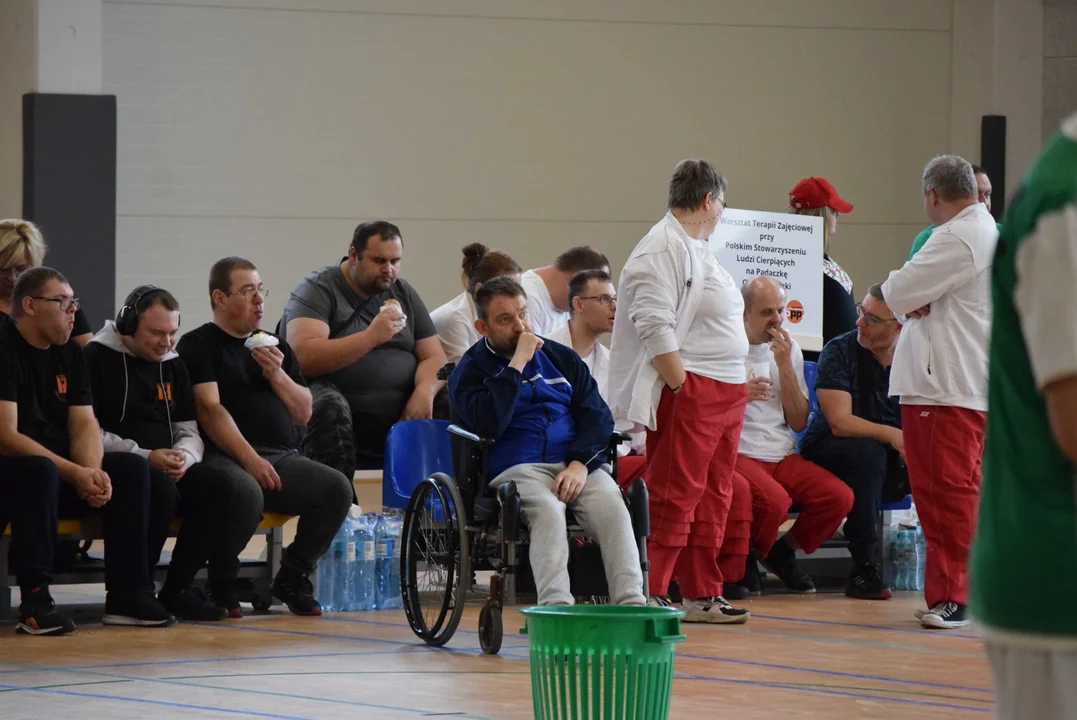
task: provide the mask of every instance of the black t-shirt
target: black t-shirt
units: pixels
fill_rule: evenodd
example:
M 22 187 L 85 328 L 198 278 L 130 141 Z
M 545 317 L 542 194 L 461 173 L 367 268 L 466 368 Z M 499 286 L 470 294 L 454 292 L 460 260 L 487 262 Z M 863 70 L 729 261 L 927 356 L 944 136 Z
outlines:
M 244 438 L 254 447 L 271 448 L 290 448 L 296 445 L 297 440 L 295 427 L 286 406 L 264 377 L 260 366 L 245 345 L 245 339 L 232 336 L 212 322 L 186 333 L 179 342 L 177 350 L 187 367 L 192 385 L 216 382 L 218 387 L 221 403 L 231 415 Z M 278 348 L 284 355 L 282 369 L 298 384 L 305 385 L 296 357 L 286 342 L 281 341 Z
M 93 389 L 94 410 L 102 429 L 122 438 L 132 440 L 146 450 L 166 449 L 173 447 L 173 436 L 170 424 L 196 420 L 192 388 L 188 371 L 182 359 L 175 357 L 160 363 L 147 361 L 112 349 L 99 342 L 90 342 L 84 350 Z
M 0 400 L 18 403 L 18 431 L 62 457 L 70 457 L 70 440 L 68 430 L 68 408 L 74 406 L 92 406 L 92 400 L 90 380 L 81 347 L 72 341 L 43 350 L 33 347 L 23 339 L 15 322 L 0 322 Z

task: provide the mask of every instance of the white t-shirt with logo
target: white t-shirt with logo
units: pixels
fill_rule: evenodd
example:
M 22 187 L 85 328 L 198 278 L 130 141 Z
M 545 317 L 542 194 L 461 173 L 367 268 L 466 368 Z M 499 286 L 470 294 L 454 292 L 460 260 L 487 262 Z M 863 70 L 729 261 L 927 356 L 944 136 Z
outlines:
M 796 451 L 796 441 L 785 418 L 781 397 L 779 370 L 772 353 L 769 343 L 750 345 L 745 365 L 745 378 L 768 373 L 773 385 L 770 392 L 770 399 L 766 401 L 749 401 L 746 408 L 744 422 L 737 453 L 763 462 L 779 462 Z M 802 395 L 807 398 L 808 392 L 803 373 L 804 361 L 801 349 L 794 339 L 791 356 L 792 363 Z

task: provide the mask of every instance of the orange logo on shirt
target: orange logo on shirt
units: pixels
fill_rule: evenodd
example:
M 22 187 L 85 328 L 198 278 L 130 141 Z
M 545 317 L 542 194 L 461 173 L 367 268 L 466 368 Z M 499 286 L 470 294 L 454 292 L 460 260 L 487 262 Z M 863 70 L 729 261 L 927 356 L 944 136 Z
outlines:
M 66 375 L 58 374 L 56 377 L 57 392 L 61 397 L 66 395 L 68 391 L 68 380 Z
M 786 310 L 789 321 L 794 324 L 798 324 L 804 318 L 804 311 L 802 303 L 796 300 L 791 300 L 787 303 Z
M 162 383 L 156 383 L 158 401 L 166 401 L 170 403 L 172 402 L 172 391 L 171 382 L 167 382 L 162 385 Z

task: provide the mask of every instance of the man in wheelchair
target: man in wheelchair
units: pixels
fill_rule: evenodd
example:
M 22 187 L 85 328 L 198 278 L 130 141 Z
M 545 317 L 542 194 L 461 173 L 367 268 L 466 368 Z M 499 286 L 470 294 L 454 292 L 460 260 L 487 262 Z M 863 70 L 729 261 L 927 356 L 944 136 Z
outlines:
M 509 277 L 498 277 L 483 285 L 476 293 L 476 328 L 484 338 L 466 352 L 449 380 L 450 398 L 459 420 L 468 430 L 495 440 L 487 455 L 492 487 L 515 481 L 531 538 L 530 560 L 540 605 L 573 604 L 569 581 L 566 506 L 570 506 L 582 527 L 599 541 L 612 603 L 644 606 L 642 568 L 629 514 L 617 484 L 603 466 L 614 429 L 613 417 L 583 361 L 572 349 L 537 337 L 532 331 L 524 288 Z

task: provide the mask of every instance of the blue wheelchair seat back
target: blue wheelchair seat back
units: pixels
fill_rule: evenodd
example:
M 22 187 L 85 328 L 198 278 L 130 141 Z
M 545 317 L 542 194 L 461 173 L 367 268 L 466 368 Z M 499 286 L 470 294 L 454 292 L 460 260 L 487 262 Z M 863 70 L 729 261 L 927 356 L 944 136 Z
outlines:
M 391 508 L 406 508 L 414 490 L 423 480 L 438 472 L 453 476 L 453 453 L 448 430 L 449 422 L 444 420 L 405 420 L 393 425 L 386 437 L 383 477 L 383 506 Z
M 812 421 L 814 414 L 820 411 L 815 387 L 818 371 L 817 363 L 812 361 L 805 361 L 803 369 L 804 379 L 808 390 L 809 408 L 809 416 L 804 430 L 798 433 L 793 433 L 795 437 L 799 440 L 803 435 Z

